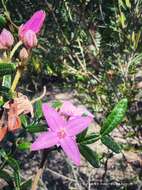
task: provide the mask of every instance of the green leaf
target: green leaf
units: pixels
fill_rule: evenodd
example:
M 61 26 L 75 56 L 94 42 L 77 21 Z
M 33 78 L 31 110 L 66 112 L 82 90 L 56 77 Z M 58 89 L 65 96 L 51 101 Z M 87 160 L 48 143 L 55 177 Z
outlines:
M 4 149 L 1 148 L 0 151 L 0 156 L 6 160 L 8 159 L 8 157 Z
M 27 126 L 26 131 L 32 133 L 36 133 L 44 131 L 47 131 L 47 126 L 45 125 L 41 125 L 34 124 Z
M 16 71 L 16 65 L 13 63 L 0 63 L 0 76 L 2 76 L 12 74 Z
M 126 27 L 125 21 L 126 23 L 126 18 L 123 12 L 120 12 L 120 14 L 119 19 L 123 29 L 124 28 Z
M 13 180 L 9 173 L 3 170 L 0 170 L 0 178 L 5 180 L 9 185 L 11 189 L 12 188 L 13 190 L 14 187 Z
M 6 87 L 10 89 L 11 85 L 11 75 L 6 75 L 4 76 L 3 77 L 2 86 Z
M 90 148 L 88 146 L 80 144 L 79 148 L 81 153 L 85 158 L 93 167 L 98 168 L 100 165 L 100 158 L 98 154 Z
M 83 138 L 78 140 L 79 143 L 84 144 L 91 144 L 95 142 L 100 139 L 100 135 L 95 133 L 90 133 L 92 134 L 89 134 Z
M 116 153 L 120 153 L 121 151 L 121 146 L 116 142 L 109 136 L 105 135 L 107 136 L 103 136 L 101 139 L 102 143 L 105 145 L 114 152 Z
M 31 189 L 32 181 L 32 179 L 28 179 L 28 180 L 22 183 L 20 189 L 20 190 L 24 190 Z
M 42 101 L 40 100 L 36 102 L 35 105 L 35 117 L 38 119 L 42 117 L 43 116 L 42 107 Z
M 21 122 L 24 127 L 27 127 L 28 123 L 27 124 L 27 119 L 25 115 L 21 115 L 20 118 Z
M 58 99 L 56 102 L 55 100 L 52 104 L 52 107 L 57 109 L 61 107 L 62 105 L 62 101 L 61 103 Z
M 128 104 L 128 102 L 126 98 L 121 100 L 120 100 L 117 105 L 116 105 L 112 111 L 105 120 L 102 127 L 100 132 L 102 136 L 107 135 L 115 128 L 121 123 L 125 116 L 127 110 Z
M 0 86 L 0 96 L 2 96 L 5 100 L 6 98 L 6 100 L 11 98 L 10 89 L 4 86 Z
M 20 175 L 20 170 L 18 162 L 13 158 L 9 156 L 7 160 L 7 162 L 9 165 L 13 170 L 13 177 L 15 184 L 14 182 L 15 186 L 15 190 L 20 190 L 20 184 L 21 180 Z
M 77 136 L 77 142 L 80 142 L 78 143 L 82 142 L 86 135 L 88 130 L 88 128 L 86 129 L 81 133 Z
M 6 24 L 6 20 L 4 16 L 0 15 L 0 27 L 2 27 Z
M 131 5 L 130 0 L 125 0 L 126 6 L 129 8 L 131 8 Z
M 18 171 L 19 171 L 19 165 L 17 161 L 13 158 L 12 157 L 8 157 L 7 162 L 11 167 L 13 170 Z
M 20 185 L 21 179 L 19 173 L 19 171 L 14 171 L 13 175 L 14 175 L 15 189 L 16 190 L 20 190 Z
M 23 141 L 21 141 L 21 142 L 17 144 L 18 149 L 22 150 L 23 151 L 31 149 L 30 148 L 31 143 L 25 140 Z

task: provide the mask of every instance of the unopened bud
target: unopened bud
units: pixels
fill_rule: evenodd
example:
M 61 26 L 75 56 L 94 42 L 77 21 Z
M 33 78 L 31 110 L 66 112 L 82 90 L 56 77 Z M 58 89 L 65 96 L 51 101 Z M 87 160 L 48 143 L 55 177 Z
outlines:
M 31 31 L 33 30 L 29 30 L 24 34 L 23 38 L 23 42 L 27 48 L 32 48 L 37 46 L 37 42 L 38 42 L 35 32 Z
M 20 50 L 19 57 L 21 61 L 23 61 L 27 60 L 29 55 L 28 54 L 27 50 L 25 49 L 27 48 L 23 48 Z
M 13 45 L 14 41 L 13 34 L 12 36 L 11 32 L 5 29 L 3 29 L 0 35 L 0 49 L 7 49 L 11 47 Z

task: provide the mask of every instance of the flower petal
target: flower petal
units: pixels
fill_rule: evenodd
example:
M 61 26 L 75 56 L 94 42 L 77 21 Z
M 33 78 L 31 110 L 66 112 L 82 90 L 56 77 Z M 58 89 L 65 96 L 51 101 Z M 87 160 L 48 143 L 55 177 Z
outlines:
M 93 118 L 91 117 L 84 117 L 79 116 L 75 117 L 75 118 L 68 121 L 67 126 L 67 134 L 70 136 L 74 136 L 80 133 L 87 128 L 90 123 L 92 122 Z
M 42 109 L 47 122 L 50 128 L 54 131 L 59 131 L 59 129 L 65 127 L 66 125 L 66 121 L 63 120 L 63 119 L 56 110 L 50 107 L 49 107 L 47 103 L 43 103 L 45 104 L 42 104 Z
M 91 113 L 84 107 L 79 106 L 77 107 L 73 105 L 70 101 L 64 101 L 60 109 L 59 113 L 65 115 L 65 116 L 69 116 L 73 119 L 74 117 L 79 116 L 85 115 L 93 118 L 94 117 L 92 113 Z
M 60 109 L 59 113 L 67 116 L 74 116 L 76 111 L 76 107 L 69 101 L 64 101 Z
M 43 149 L 49 148 L 55 145 L 59 142 L 59 138 L 57 137 L 56 133 L 52 132 L 45 132 L 41 134 L 31 146 L 31 150 L 33 151 Z
M 5 125 L 4 127 L 0 127 L 0 141 L 2 141 L 5 136 L 7 132 L 7 127 Z
M 68 137 L 62 138 L 64 139 L 60 140 L 60 144 L 64 151 L 67 155 L 76 165 L 80 165 L 80 153 L 77 145 L 75 140 L 70 137 L 66 136 Z

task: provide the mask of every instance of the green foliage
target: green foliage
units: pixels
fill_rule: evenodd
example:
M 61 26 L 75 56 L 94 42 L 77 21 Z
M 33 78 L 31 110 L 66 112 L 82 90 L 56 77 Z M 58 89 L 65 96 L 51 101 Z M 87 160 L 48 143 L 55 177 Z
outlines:
M 102 127 L 100 132 L 102 136 L 107 135 L 115 128 L 120 124 L 121 124 L 121 123 L 125 116 L 127 110 L 128 102 L 126 98 L 121 100 L 120 100 L 117 105 L 116 105 L 112 111 L 105 120 Z
M 100 165 L 100 156 L 93 150 L 87 146 L 82 144 L 78 147 L 80 147 L 80 151 L 81 153 L 85 158 L 93 167 L 98 168 Z
M 42 117 L 43 116 L 42 109 L 42 101 L 40 100 L 36 102 L 35 105 L 35 111 L 36 109 L 35 114 L 35 118 L 38 119 Z
M 17 148 L 22 151 L 29 150 L 30 150 L 31 143 L 25 139 L 23 140 L 19 140 L 21 141 L 17 143 Z
M 119 144 L 114 141 L 114 139 L 113 139 L 109 136 L 106 135 L 102 137 L 101 140 L 104 145 L 105 145 L 111 150 L 115 153 L 120 153 L 121 152 L 121 148 Z
M 126 126 L 126 132 L 129 125 L 131 131 L 125 136 L 130 138 L 139 136 L 139 127 L 141 130 L 142 119 L 137 120 L 137 116 L 142 112 L 138 109 L 138 105 L 134 111 L 131 110 L 133 104 L 141 103 L 141 87 L 141 75 L 142 49 L 141 44 L 142 40 L 141 23 L 142 18 L 141 13 L 142 5 L 142 1 L 138 0 L 133 1 L 125 0 L 108 1 L 104 0 L 70 1 L 59 1 L 57 0 L 45 2 L 32 1 L 31 6 L 27 4 L 26 0 L 21 1 L 17 0 L 13 2 L 9 0 L 4 0 L 0 5 L 2 8 L 0 18 L 0 28 L 6 27 L 11 30 L 16 40 L 18 39 L 17 28 L 14 23 L 19 26 L 23 23 L 33 14 L 33 10 L 44 9 L 48 15 L 45 22 L 44 28 L 38 36 L 39 47 L 32 49 L 31 59 L 20 81 L 18 89 L 27 93 L 30 91 L 34 94 L 44 85 L 51 87 L 56 86 L 63 91 L 69 90 L 75 92 L 76 97 L 91 110 L 95 117 L 95 119 L 101 127 L 98 133 L 93 132 L 88 134 L 88 130 L 83 131 L 77 138 L 81 153 L 92 166 L 98 168 L 100 165 L 100 156 L 91 147 L 98 141 L 105 145 L 114 153 L 121 153 L 121 147 L 111 135 L 112 131 L 123 122 Z M 22 126 L 20 132 L 13 135 L 8 134 L 2 143 L 0 151 L 0 157 L 2 161 L 0 168 L 0 177 L 7 181 L 10 189 L 21 190 L 31 189 L 32 179 L 25 181 L 20 177 L 20 171 L 19 164 L 14 157 L 15 147 L 20 152 L 29 150 L 32 142 L 27 140 L 27 136 L 33 137 L 35 133 L 39 133 L 48 130 L 43 120 L 43 115 L 41 107 L 42 101 L 40 100 L 34 104 L 34 118 L 31 118 L 27 115 L 20 115 Z M 0 93 L 0 106 L 15 96 L 11 91 L 11 85 L 16 70 L 16 66 L 22 66 L 19 64 L 15 65 L 14 59 L 18 62 L 18 50 L 10 61 L 10 50 L 6 50 L 0 54 L 0 59 L 4 58 L 5 61 L 0 60 L 0 74 L 1 78 Z M 58 110 L 62 104 L 60 101 L 54 101 L 52 106 Z M 12 149 L 10 146 L 10 151 L 3 150 L 3 145 L 12 144 Z M 6 171 L 5 168 L 9 166 L 11 173 Z M 125 119 L 127 111 L 127 122 Z M 104 118 L 105 114 L 108 117 Z M 86 146 L 95 143 L 90 146 Z
M 0 170 L 0 178 L 6 181 L 11 188 L 14 188 L 13 179 L 12 181 L 12 176 L 9 175 L 9 173 L 3 170 Z
M 100 135 L 95 133 L 92 133 L 88 135 L 85 135 L 85 138 L 84 136 L 80 139 L 78 139 L 78 142 L 82 144 L 90 144 L 94 143 L 98 140 L 100 139 Z
M 16 65 L 13 63 L 0 63 L 0 76 L 11 74 L 13 74 L 16 70 Z
M 6 20 L 4 16 L 0 15 L 0 27 L 1 27 L 5 26 L 6 22 Z

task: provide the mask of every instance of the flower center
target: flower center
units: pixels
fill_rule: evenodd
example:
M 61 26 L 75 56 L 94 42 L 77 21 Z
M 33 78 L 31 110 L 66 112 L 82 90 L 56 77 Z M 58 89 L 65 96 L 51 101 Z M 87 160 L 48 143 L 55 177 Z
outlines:
M 57 136 L 61 139 L 65 137 L 66 135 L 65 129 L 63 128 L 61 128 L 59 132 L 58 131 Z

